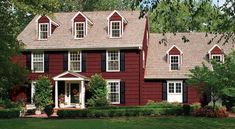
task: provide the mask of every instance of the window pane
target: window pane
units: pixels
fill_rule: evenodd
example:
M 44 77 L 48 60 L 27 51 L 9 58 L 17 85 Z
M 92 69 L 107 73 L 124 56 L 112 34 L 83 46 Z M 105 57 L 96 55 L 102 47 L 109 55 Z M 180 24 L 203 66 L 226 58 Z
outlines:
M 33 67 L 32 65 L 33 70 L 37 72 L 41 72 L 44 71 L 43 60 L 44 62 L 43 57 L 43 53 L 33 53 L 33 57 L 32 62 L 33 60 Z
M 120 63 L 119 56 L 119 51 L 108 51 L 108 56 L 107 54 L 108 58 L 107 60 L 108 64 L 108 70 L 119 70 L 119 61 Z
M 48 35 L 48 24 L 40 24 L 39 31 L 40 37 L 38 38 L 43 39 L 47 39 Z
M 80 62 L 81 64 L 80 59 L 81 61 L 80 56 L 80 52 L 70 52 L 70 70 L 73 71 L 80 71 Z
M 174 83 L 169 83 L 169 93 L 174 93 Z
M 171 56 L 170 58 L 170 62 L 171 70 L 179 70 L 179 64 L 180 60 L 179 62 L 179 56 Z
M 112 22 L 112 28 L 111 29 L 112 33 L 112 37 L 120 37 L 120 33 L 121 27 L 120 26 L 120 22 Z
M 116 103 L 120 102 L 120 93 L 119 88 L 120 90 L 120 86 L 119 82 L 108 82 L 108 97 L 111 102 L 113 103 L 117 102 Z
M 181 93 L 181 83 L 176 83 L 176 93 Z
M 211 58 L 217 62 L 221 62 L 221 56 L 217 55 L 219 56 L 214 56 L 216 55 L 212 56 L 213 57 Z
M 75 29 L 76 33 L 76 38 L 83 38 L 84 37 L 85 29 L 84 25 L 86 24 L 83 23 L 76 23 L 76 31 Z

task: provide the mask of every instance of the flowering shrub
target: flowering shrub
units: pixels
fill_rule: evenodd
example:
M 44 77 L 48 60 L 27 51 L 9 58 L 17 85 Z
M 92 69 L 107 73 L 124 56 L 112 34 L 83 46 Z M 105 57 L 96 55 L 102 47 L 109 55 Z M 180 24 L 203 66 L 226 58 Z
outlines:
M 213 107 L 209 106 L 204 106 L 206 107 L 202 107 L 193 111 L 192 115 L 196 116 L 205 117 L 228 117 L 228 112 L 227 112 L 225 107 L 221 107 L 213 109 Z

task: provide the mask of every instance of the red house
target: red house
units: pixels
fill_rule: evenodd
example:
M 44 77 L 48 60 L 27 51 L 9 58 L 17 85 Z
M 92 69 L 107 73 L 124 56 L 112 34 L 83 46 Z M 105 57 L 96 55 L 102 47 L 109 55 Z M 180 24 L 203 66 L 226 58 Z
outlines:
M 185 81 L 188 77 L 189 70 L 195 66 L 207 61 L 212 58 L 223 61 L 224 56 L 224 52 L 229 52 L 233 46 L 224 46 L 214 43 L 208 44 L 210 36 L 206 38 L 203 33 L 180 33 L 175 36 L 172 34 L 161 35 L 163 34 L 149 34 L 148 17 L 139 19 L 139 11 L 115 11 L 82 12 L 72 13 L 55 13 L 54 17 L 42 16 L 36 16 L 19 35 L 18 39 L 26 45 L 22 55 L 14 58 L 15 61 L 19 61 L 28 68 L 31 72 L 29 76 L 29 88 L 14 92 L 11 98 L 16 99 L 19 94 L 24 94 L 28 101 L 33 104 L 34 87 L 35 81 L 41 75 L 47 75 L 53 82 L 55 108 L 59 108 L 59 104 L 58 99 L 61 94 L 65 94 L 65 107 L 76 107 L 75 97 L 79 96 L 80 109 L 85 107 L 85 102 L 89 97 L 89 93 L 86 87 L 90 76 L 96 73 L 101 73 L 103 77 L 107 80 L 108 94 L 108 99 L 115 105 L 143 105 L 149 100 L 160 101 L 165 100 L 171 102 L 193 103 L 199 101 L 200 97 L 193 88 L 186 86 Z M 190 43 L 183 43 L 182 38 L 185 34 L 189 39 Z

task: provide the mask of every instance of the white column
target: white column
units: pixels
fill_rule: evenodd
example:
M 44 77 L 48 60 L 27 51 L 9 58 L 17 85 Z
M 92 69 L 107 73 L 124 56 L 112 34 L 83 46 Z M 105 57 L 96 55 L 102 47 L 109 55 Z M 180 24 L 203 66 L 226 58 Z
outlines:
M 80 96 L 81 107 L 82 109 L 85 108 L 85 89 L 84 80 L 82 80 L 81 83 L 81 88 L 80 92 L 81 90 L 80 94 L 81 98 Z
M 55 108 L 58 108 L 58 81 L 55 81 Z

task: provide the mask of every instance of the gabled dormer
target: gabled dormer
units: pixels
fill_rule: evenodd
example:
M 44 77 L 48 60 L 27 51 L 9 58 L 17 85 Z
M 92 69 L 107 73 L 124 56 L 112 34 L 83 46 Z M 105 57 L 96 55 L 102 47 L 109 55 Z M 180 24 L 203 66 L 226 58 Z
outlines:
M 173 45 L 166 53 L 168 58 L 169 68 L 170 71 L 175 71 L 180 70 L 180 67 L 182 63 L 182 58 L 183 52 L 175 45 Z
M 124 29 L 126 24 L 127 26 L 127 21 L 118 11 L 114 10 L 107 18 L 108 22 L 108 34 L 110 38 L 118 38 L 122 37 L 123 33 L 124 35 Z
M 218 62 L 224 62 L 224 54 L 222 50 L 219 45 L 216 44 L 208 51 L 209 59 L 214 60 Z
M 40 16 L 36 19 L 37 33 L 38 40 L 47 40 L 49 36 L 50 37 L 52 35 L 55 30 L 59 25 L 60 24 L 58 24 L 47 16 L 43 15 L 45 16 Z
M 93 22 L 85 15 L 81 12 L 77 12 L 73 18 L 71 19 L 72 23 L 72 33 L 74 37 L 74 39 L 83 39 L 88 33 L 88 27 L 89 25 L 93 25 Z

